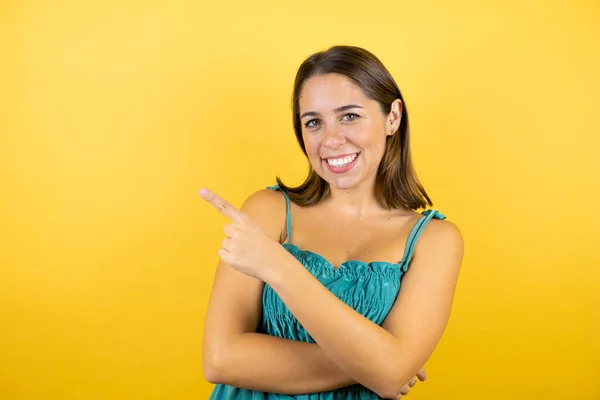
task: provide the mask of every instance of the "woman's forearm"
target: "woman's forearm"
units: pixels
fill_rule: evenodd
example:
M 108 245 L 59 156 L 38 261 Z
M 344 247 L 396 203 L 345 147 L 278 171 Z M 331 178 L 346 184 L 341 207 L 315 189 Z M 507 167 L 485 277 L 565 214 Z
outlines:
M 356 383 L 349 375 L 342 371 L 323 351 L 317 344 L 289 340 L 258 333 L 243 333 L 223 342 L 224 349 L 215 353 L 220 354 L 218 359 L 209 368 L 207 378 L 213 383 L 219 383 L 252 390 L 288 394 L 305 394 L 332 390 L 351 385 Z
M 319 282 L 304 268 L 291 262 L 281 269 L 281 274 L 267 282 L 277 293 L 289 309 L 315 340 L 325 354 L 353 379 L 382 396 L 390 392 L 389 383 L 406 378 L 402 386 L 414 375 L 413 367 L 414 360 L 402 359 L 398 340 L 389 332 L 358 313 L 340 300 Z

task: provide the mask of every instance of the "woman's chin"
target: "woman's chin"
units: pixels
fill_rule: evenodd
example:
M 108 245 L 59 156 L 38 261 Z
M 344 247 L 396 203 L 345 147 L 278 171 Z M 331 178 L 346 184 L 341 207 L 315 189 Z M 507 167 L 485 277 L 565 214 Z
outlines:
M 327 182 L 332 189 L 337 190 L 348 190 L 358 186 L 361 182 L 361 176 L 356 175 L 357 170 L 351 171 L 349 173 L 339 174 L 335 174 L 325 170 L 325 171 L 321 169 L 317 171 L 320 177 Z
M 353 188 L 357 186 L 359 182 L 355 177 L 346 177 L 342 177 L 331 179 L 330 177 L 327 181 L 332 189 L 341 190 L 348 190 Z

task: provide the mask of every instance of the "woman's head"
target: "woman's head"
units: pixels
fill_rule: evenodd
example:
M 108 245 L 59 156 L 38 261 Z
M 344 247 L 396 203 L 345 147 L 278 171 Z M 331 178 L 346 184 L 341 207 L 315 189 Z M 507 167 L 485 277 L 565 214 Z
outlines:
M 432 203 L 417 178 L 410 158 L 408 113 L 400 91 L 384 65 L 371 53 L 361 48 L 348 46 L 336 46 L 325 51 L 314 54 L 304 61 L 298 70 L 294 86 L 293 101 L 293 125 L 298 142 L 310 164 L 310 172 L 304 183 L 296 188 L 288 188 L 277 178 L 278 183 L 287 191 L 295 202 L 301 205 L 314 205 L 330 194 L 330 186 L 341 189 L 350 189 L 359 185 L 374 183 L 376 196 L 383 207 L 418 209 Z

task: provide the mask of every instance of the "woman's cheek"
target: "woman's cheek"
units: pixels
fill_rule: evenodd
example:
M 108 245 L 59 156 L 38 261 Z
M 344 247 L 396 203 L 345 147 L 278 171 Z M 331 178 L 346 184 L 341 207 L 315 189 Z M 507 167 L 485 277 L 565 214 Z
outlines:
M 314 136 L 305 135 L 304 140 L 305 148 L 310 158 L 318 156 L 319 152 L 319 144 L 318 140 L 316 140 Z

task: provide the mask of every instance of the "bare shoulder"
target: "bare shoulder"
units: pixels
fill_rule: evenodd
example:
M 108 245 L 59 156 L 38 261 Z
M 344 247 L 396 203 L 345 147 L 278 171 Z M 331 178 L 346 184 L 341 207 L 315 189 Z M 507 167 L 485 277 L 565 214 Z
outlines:
M 281 241 L 285 228 L 285 224 L 287 208 L 285 199 L 282 193 L 271 189 L 262 189 L 253 193 L 245 200 L 240 209 L 259 224 L 266 234 L 276 240 Z
M 461 231 L 455 223 L 446 219 L 441 220 L 439 219 L 431 219 L 421 235 L 425 242 L 434 242 L 438 244 L 442 242 L 446 243 L 451 246 L 463 246 L 463 237 Z
M 464 249 L 464 241 L 462 233 L 456 224 L 446 219 L 443 220 L 433 219 L 430 220 L 416 244 L 415 253 L 415 258 L 426 259 L 433 261 L 447 261 L 448 265 L 454 268 L 459 268 L 462 260 Z

